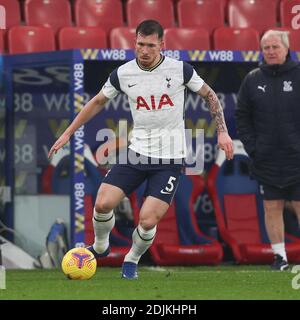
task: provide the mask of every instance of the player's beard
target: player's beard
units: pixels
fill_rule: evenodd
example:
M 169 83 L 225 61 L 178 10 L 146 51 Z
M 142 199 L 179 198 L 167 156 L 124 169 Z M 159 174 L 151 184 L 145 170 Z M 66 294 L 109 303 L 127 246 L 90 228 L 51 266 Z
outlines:
M 152 58 L 148 57 L 141 57 L 139 60 L 139 62 L 142 66 L 147 68 L 151 66 L 154 62 L 155 61 L 150 59 Z

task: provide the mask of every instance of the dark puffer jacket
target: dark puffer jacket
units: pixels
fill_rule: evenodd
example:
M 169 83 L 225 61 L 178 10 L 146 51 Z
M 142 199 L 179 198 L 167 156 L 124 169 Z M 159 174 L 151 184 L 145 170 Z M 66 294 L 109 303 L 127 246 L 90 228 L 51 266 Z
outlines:
M 292 61 L 289 56 L 283 65 L 268 65 L 264 62 L 256 69 L 250 72 L 245 78 L 238 94 L 238 103 L 236 111 L 236 122 L 238 135 L 251 159 L 251 171 L 254 177 L 262 183 L 280 187 L 284 187 L 295 183 L 300 182 L 300 67 L 299 63 Z

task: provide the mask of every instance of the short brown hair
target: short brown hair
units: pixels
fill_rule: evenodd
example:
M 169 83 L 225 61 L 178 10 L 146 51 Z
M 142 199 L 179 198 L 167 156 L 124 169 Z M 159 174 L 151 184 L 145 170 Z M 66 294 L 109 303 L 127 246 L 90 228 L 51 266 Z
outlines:
M 143 34 L 141 35 L 147 36 L 155 34 L 157 34 L 159 39 L 162 39 L 163 35 L 163 29 L 161 25 L 158 21 L 154 20 L 145 20 L 138 25 L 136 29 L 136 35 L 137 37 L 138 33 Z

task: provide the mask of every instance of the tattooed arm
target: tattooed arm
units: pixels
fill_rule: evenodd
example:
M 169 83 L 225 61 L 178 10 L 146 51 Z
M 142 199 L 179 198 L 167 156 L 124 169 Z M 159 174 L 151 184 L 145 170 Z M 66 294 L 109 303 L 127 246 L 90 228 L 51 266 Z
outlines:
M 204 84 L 201 88 L 198 93 L 201 96 L 205 99 L 212 116 L 216 123 L 216 128 L 218 133 L 223 132 L 227 132 L 227 129 L 224 116 L 223 110 L 219 100 L 215 92 L 206 84 Z
M 198 94 L 206 100 L 209 109 L 211 113 L 212 117 L 215 121 L 218 135 L 218 144 L 221 149 L 225 151 L 226 157 L 228 159 L 233 159 L 233 144 L 231 139 L 228 133 L 227 127 L 225 121 L 223 110 L 219 100 L 216 94 L 213 89 L 209 87 L 205 82 L 198 92 Z

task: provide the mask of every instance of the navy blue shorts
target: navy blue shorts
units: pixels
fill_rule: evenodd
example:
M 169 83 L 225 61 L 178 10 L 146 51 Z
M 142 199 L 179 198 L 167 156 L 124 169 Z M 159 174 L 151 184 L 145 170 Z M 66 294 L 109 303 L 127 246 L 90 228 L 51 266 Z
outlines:
M 110 184 L 119 187 L 128 196 L 140 186 L 146 180 L 146 186 L 144 194 L 145 197 L 152 196 L 170 204 L 175 194 L 182 171 L 183 166 L 180 164 L 137 164 L 135 165 L 131 164 L 115 164 L 105 177 L 102 182 Z
M 281 188 L 279 187 L 266 185 L 262 185 L 260 186 L 261 192 L 261 194 L 264 200 L 281 200 L 296 201 L 300 201 L 300 183 L 296 183 L 296 184 Z

